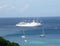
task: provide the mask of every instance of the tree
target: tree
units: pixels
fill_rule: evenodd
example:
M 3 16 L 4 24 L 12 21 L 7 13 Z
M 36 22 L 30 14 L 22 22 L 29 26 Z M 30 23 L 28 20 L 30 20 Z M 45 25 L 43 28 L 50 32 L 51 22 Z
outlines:
M 7 40 L 6 40 L 2 37 L 0 37 L 0 46 L 21 46 L 17 43 L 11 42 Z

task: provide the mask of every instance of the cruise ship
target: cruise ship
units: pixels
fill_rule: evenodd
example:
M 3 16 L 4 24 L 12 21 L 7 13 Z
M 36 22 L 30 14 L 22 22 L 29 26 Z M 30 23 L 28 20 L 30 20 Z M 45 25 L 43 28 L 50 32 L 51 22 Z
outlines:
M 23 27 L 30 27 L 41 26 L 42 24 L 34 21 L 34 20 L 31 22 L 20 22 L 17 24 L 16 25 L 16 26 Z

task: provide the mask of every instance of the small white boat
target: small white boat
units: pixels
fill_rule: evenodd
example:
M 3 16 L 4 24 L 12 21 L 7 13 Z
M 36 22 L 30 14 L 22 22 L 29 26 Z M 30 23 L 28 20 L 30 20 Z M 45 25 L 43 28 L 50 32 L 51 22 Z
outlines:
M 41 33 L 40 37 L 45 37 L 45 32 L 43 27 L 42 30 L 42 35 Z
M 30 27 L 41 26 L 42 24 L 34 21 L 33 19 L 33 22 L 27 23 L 29 22 L 20 22 L 17 24 L 16 25 L 16 26 L 25 27 Z
M 27 37 L 23 35 L 23 36 L 20 37 L 24 39 Z
M 28 40 L 24 40 L 25 44 L 27 41 Z
M 45 34 L 41 34 L 40 37 L 45 37 Z

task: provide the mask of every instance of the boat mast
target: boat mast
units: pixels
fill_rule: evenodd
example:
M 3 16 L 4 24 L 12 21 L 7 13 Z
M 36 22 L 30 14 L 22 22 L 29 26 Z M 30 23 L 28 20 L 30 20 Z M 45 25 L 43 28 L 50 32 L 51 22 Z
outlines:
M 45 37 L 45 35 L 44 26 L 42 26 L 42 35 L 41 33 L 40 37 Z
M 45 34 L 44 27 L 42 27 L 42 34 L 46 35 Z
M 23 31 L 23 35 L 21 36 L 24 40 L 26 38 L 24 30 Z
M 27 41 L 24 30 L 23 31 L 23 35 L 21 36 L 24 40 L 24 42 L 28 42 Z

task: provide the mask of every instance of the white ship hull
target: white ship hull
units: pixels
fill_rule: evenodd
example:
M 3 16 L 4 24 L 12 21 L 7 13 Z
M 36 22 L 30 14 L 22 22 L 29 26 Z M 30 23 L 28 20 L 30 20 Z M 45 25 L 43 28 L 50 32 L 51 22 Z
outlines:
M 30 27 L 41 26 L 40 24 L 32 24 L 34 25 L 30 24 L 22 25 L 16 24 L 16 26 L 25 27 Z
M 21 23 L 16 24 L 16 26 L 23 27 L 30 27 L 41 26 L 41 23 L 39 23 L 34 21 L 29 23 L 23 22 L 19 22 Z

